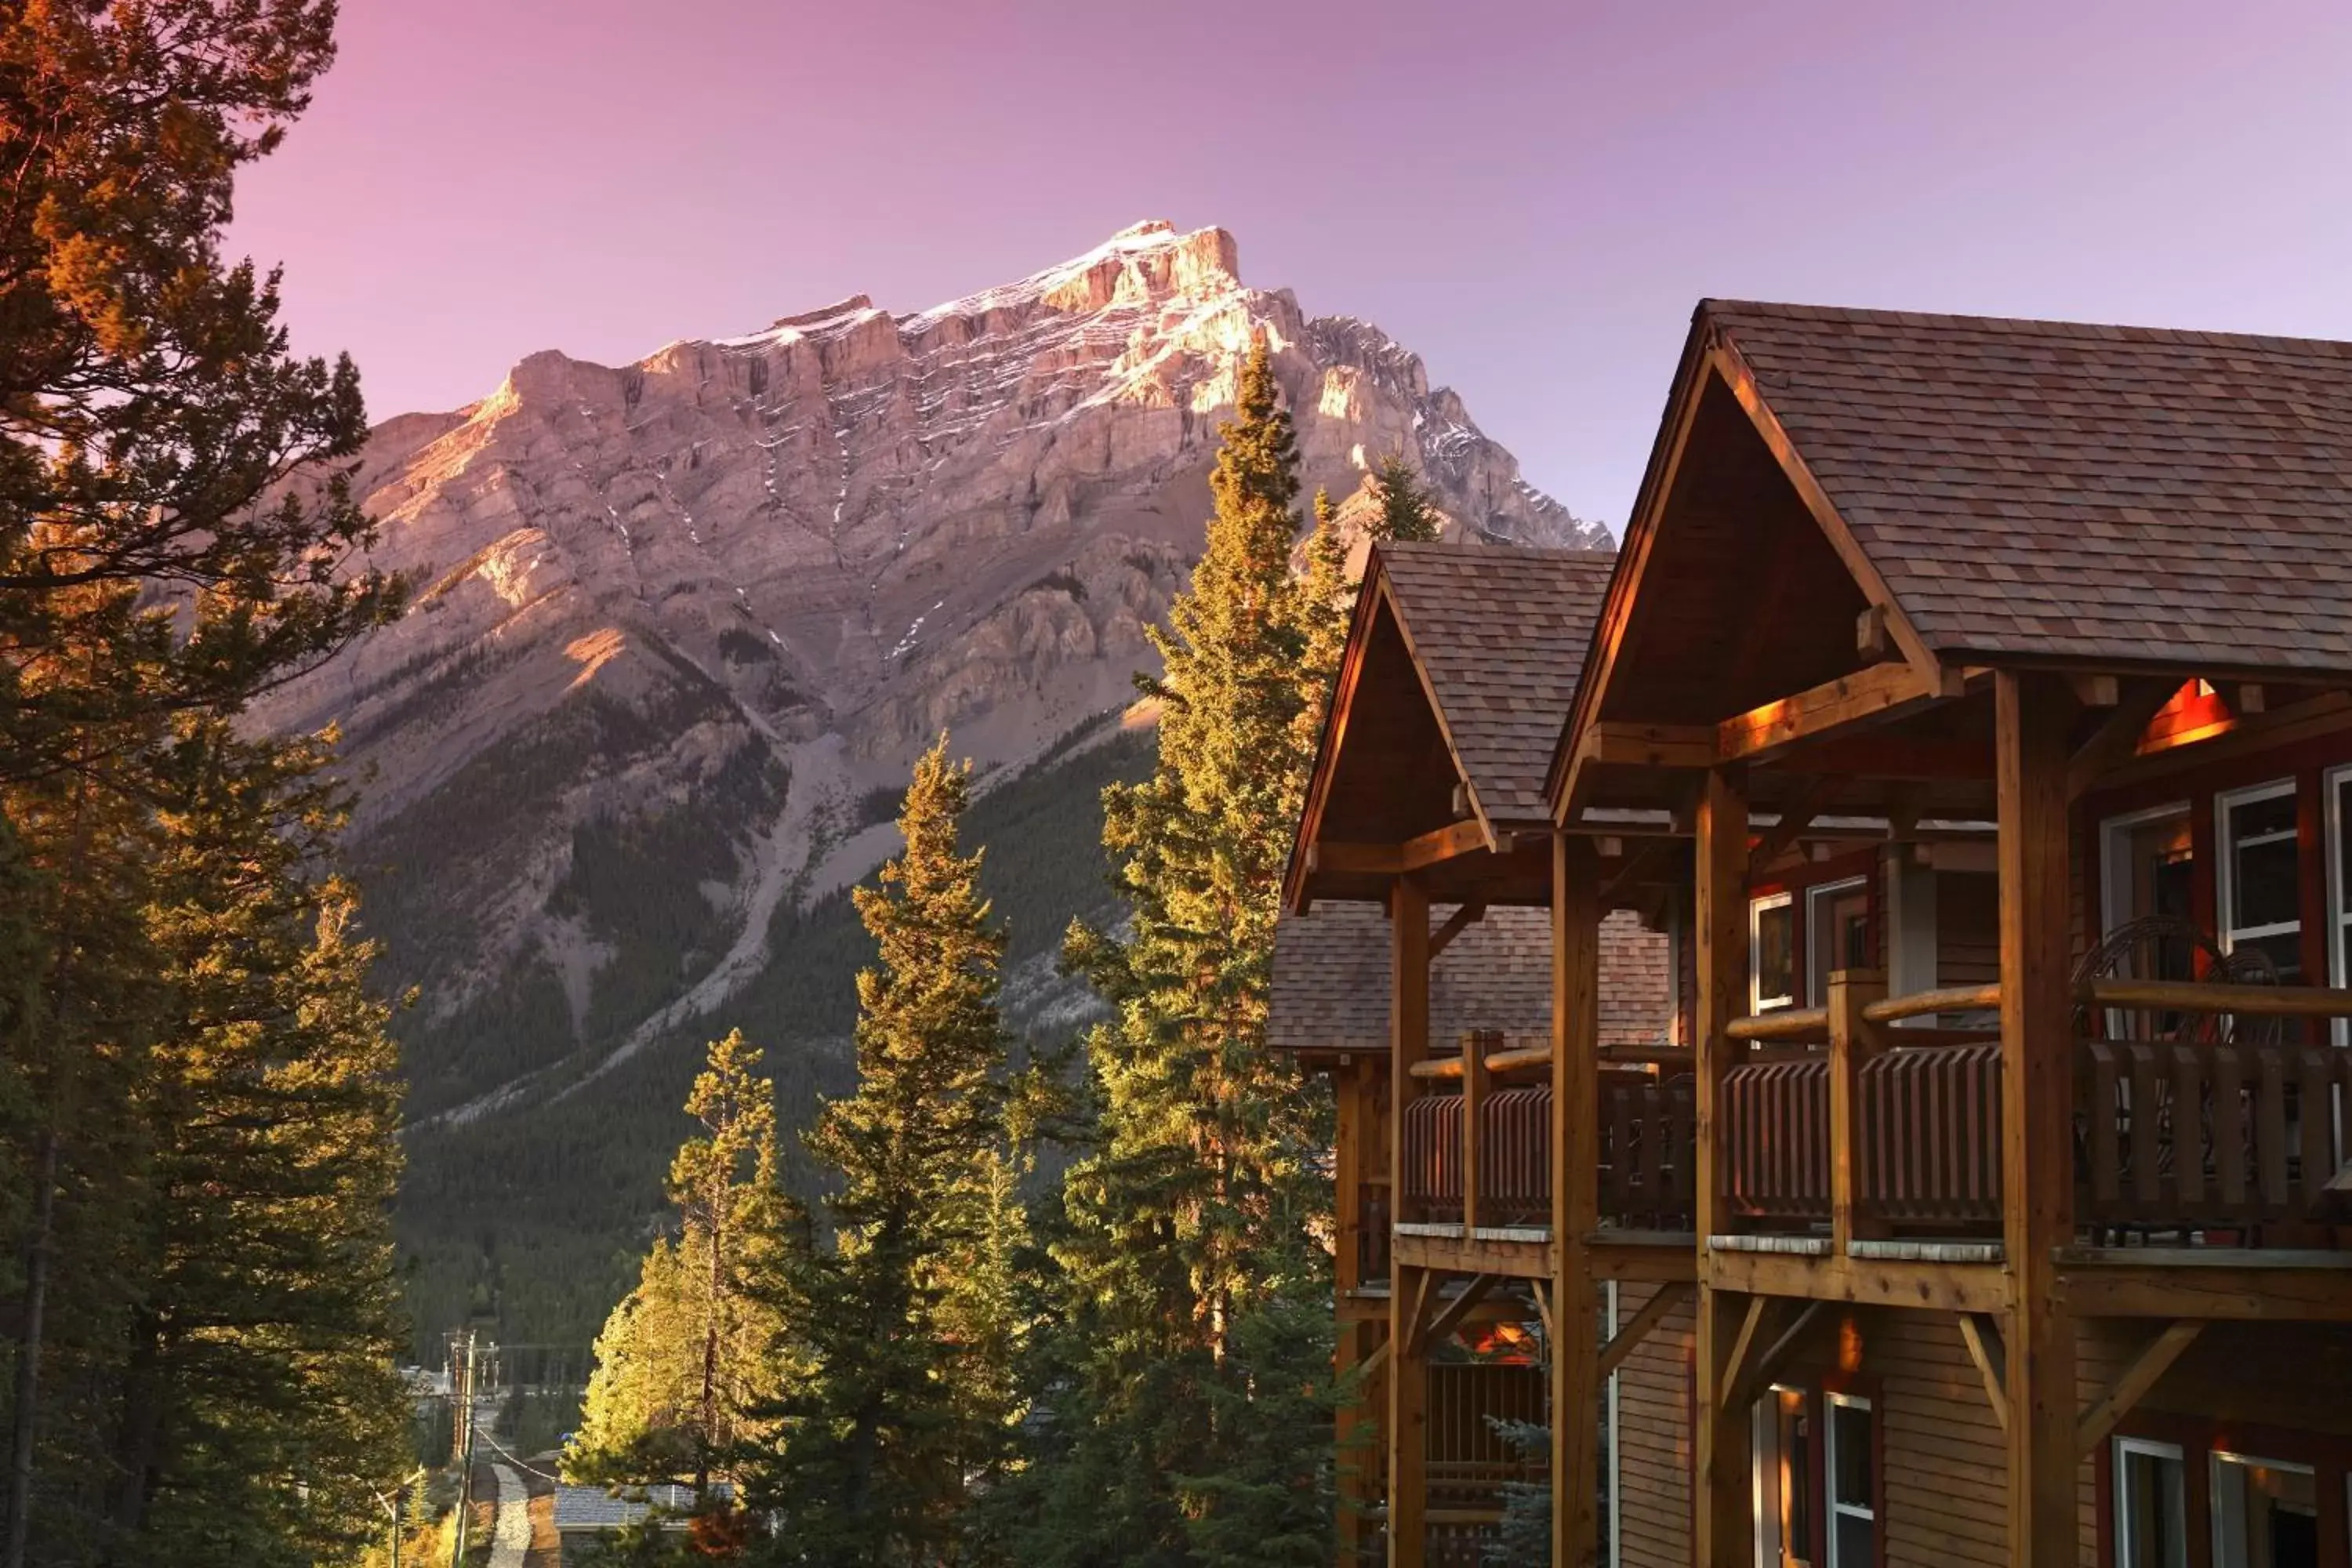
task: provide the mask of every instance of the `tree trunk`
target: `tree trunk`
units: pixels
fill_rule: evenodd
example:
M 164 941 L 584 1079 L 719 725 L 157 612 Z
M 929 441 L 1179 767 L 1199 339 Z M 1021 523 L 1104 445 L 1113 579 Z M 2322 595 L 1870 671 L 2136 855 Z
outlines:
M 0 1568 L 25 1568 L 29 1536 L 30 1501 L 36 1458 L 40 1364 L 52 1247 L 60 1134 L 54 1124 L 44 1133 L 28 1252 L 24 1316 L 19 1334 L 16 1404 L 8 1488 L 7 1532 L 5 1554 L 0 1554 Z

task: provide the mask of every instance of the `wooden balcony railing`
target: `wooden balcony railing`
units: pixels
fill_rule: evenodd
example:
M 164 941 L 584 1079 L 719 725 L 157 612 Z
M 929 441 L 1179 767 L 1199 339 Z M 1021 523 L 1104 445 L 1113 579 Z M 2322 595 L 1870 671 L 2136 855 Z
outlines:
M 2352 1016 L 2352 993 L 2310 988 L 2095 980 L 2084 984 L 2082 1018 L 2099 1028 L 2126 1010 L 2200 1026 L 2183 1040 L 2082 1039 L 2073 1043 L 2077 1225 L 2095 1240 L 2156 1237 L 2188 1244 L 2309 1246 L 2327 1237 L 2334 1205 L 2352 1195 L 2352 1053 L 2329 1045 L 2273 1043 L 2252 1020 Z M 1738 1021 L 1731 1035 L 1752 1053 L 1723 1077 L 1724 1196 L 1732 1213 L 1764 1226 L 1815 1226 L 1836 1219 L 1832 1178 L 1841 1142 L 1852 1144 L 1853 1236 L 1999 1234 L 2002 1215 L 2000 1047 L 1981 1031 L 1885 1028 L 1900 1018 L 1998 1008 L 1998 986 L 1888 999 L 1864 989 L 1825 1008 Z
M 1550 1085 L 1495 1084 L 1495 1075 L 1549 1068 L 1549 1050 L 1492 1036 L 1466 1041 L 1463 1057 L 1434 1058 L 1415 1070 L 1424 1079 L 1465 1083 L 1461 1093 L 1424 1093 L 1408 1101 L 1402 1118 L 1404 1205 L 1408 1212 L 1439 1223 L 1495 1226 L 1548 1225 L 1551 1220 L 1554 1099 Z M 1654 1052 L 1645 1059 L 1620 1058 L 1600 1068 L 1599 1210 L 1605 1223 L 1631 1229 L 1690 1230 L 1695 1190 L 1695 1091 L 1685 1052 Z M 1475 1121 L 1474 1136 L 1465 1148 L 1464 1125 Z
M 2257 1227 L 2311 1225 L 2327 1217 L 2328 1186 L 2347 1163 L 2346 1111 L 2352 1109 L 2352 1054 L 2330 1045 L 2159 1044 L 2093 1041 L 2077 1047 L 2078 1219 L 2094 1226 L 2168 1225 L 2243 1231 L 2238 1240 L 2258 1240 Z

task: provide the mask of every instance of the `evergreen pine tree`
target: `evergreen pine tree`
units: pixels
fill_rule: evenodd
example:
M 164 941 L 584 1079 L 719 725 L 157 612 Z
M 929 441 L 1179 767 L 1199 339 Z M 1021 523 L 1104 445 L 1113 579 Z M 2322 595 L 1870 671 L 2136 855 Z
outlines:
M 693 1084 L 685 1110 L 704 1130 L 680 1145 L 668 1175 L 667 1193 L 678 1215 L 679 1236 L 657 1240 L 642 1265 L 637 1285 L 613 1311 L 599 1340 L 580 1428 L 564 1454 L 563 1471 L 574 1480 L 611 1485 L 645 1484 L 693 1475 L 698 1494 L 706 1494 L 711 1474 L 759 1434 L 745 1414 L 772 1398 L 791 1369 L 774 1352 L 784 1328 L 766 1284 L 786 1263 L 795 1232 L 779 1173 L 772 1083 L 758 1074 L 761 1054 L 736 1030 L 709 1047 L 706 1067 Z
M 1067 1272 L 1066 1344 L 1039 1452 L 1023 1556 L 1045 1563 L 1186 1563 L 1207 1540 L 1222 1561 L 1244 1561 L 1254 1533 L 1274 1562 L 1288 1562 L 1288 1542 L 1329 1531 L 1313 1464 L 1291 1488 L 1243 1479 L 1257 1461 L 1239 1449 L 1265 1431 L 1260 1394 L 1309 1388 L 1328 1375 L 1328 1347 L 1257 1326 L 1297 1291 L 1328 1300 L 1328 1262 L 1307 1235 L 1326 1194 L 1309 1163 L 1321 1140 L 1317 1103 L 1293 1066 L 1267 1050 L 1265 1037 L 1278 885 L 1310 761 L 1327 643 L 1335 539 L 1324 530 L 1308 593 L 1292 576 L 1298 454 L 1263 341 L 1248 358 L 1212 480 L 1216 505 L 1202 558 L 1154 643 L 1163 660 L 1158 768 L 1149 780 L 1107 792 L 1105 840 L 1132 915 L 1125 940 L 1074 926 L 1065 954 L 1116 1009 L 1087 1047 L 1100 1121 L 1093 1145 L 1068 1171 L 1055 1257 Z
M 1313 503 L 1314 527 L 1307 544 L 1306 574 L 1300 588 L 1299 614 L 1305 632 L 1303 687 L 1308 700 L 1301 703 L 1297 721 L 1304 750 L 1310 756 L 1319 742 L 1325 715 L 1345 648 L 1360 584 L 1348 579 L 1347 548 L 1339 531 L 1337 510 L 1327 491 L 1318 489 Z
M 341 468 L 366 434 L 355 371 L 289 355 L 273 278 L 222 261 L 218 242 L 236 171 L 275 147 L 332 55 L 332 0 L 155 0 L 0 7 L 0 151 L 12 173 L 0 257 L 0 871 L 11 901 L 0 942 L 0 1567 L 109 1561 L 309 1563 L 373 1523 L 369 1485 L 401 1468 L 381 1438 L 404 1408 L 388 1373 L 389 1266 L 381 1205 L 395 1169 L 389 1047 L 358 983 L 370 950 L 349 935 L 349 899 L 321 861 L 334 813 L 313 788 L 310 747 L 236 742 L 232 724 L 246 702 L 395 612 L 398 586 L 354 566 L 371 534 Z
M 858 975 L 857 1090 L 825 1106 L 805 1142 L 840 1183 L 826 1206 L 835 1230 L 832 1250 L 804 1255 L 792 1289 L 791 1351 L 808 1369 L 773 1405 L 779 1431 L 772 1451 L 748 1466 L 747 1500 L 781 1520 L 772 1560 L 793 1563 L 897 1565 L 962 1561 L 968 1499 L 998 1474 L 1014 1420 L 1011 1370 L 1018 1347 L 1009 1260 L 1020 1231 L 1005 1122 L 1006 1046 L 995 1003 L 1003 942 L 977 886 L 981 855 L 961 853 L 957 824 L 969 800 L 969 767 L 948 762 L 945 737 L 917 763 L 899 820 L 906 847 L 855 900 L 878 948 L 878 963 Z
M 1439 521 L 1433 497 L 1415 474 L 1402 451 L 1386 455 L 1375 468 L 1375 484 L 1381 508 L 1370 531 L 1375 539 L 1407 542 L 1434 541 L 1439 535 Z

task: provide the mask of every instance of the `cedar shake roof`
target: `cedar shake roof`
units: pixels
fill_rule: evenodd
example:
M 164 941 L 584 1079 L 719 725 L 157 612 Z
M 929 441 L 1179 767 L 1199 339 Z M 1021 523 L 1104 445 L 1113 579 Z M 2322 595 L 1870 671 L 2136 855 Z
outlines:
M 1378 904 L 1325 900 L 1305 917 L 1285 914 L 1277 921 L 1268 1041 L 1276 1049 L 1387 1053 L 1390 1040 L 1390 936 L 1387 918 Z M 1550 916 L 1545 909 L 1498 906 L 1462 931 L 1432 964 L 1430 1038 L 1442 1055 L 1472 1030 L 1498 1030 L 1509 1035 L 1541 1036 L 1549 1031 Z M 1600 987 L 1602 1045 L 1654 1045 L 1667 1037 L 1672 1014 L 1666 938 L 1643 929 L 1630 911 L 1617 911 L 1602 921 Z M 1454 911 L 1442 907 L 1432 911 L 1433 928 Z
M 1549 762 L 1567 716 L 1615 561 L 1613 553 L 1435 542 L 1385 542 L 1375 549 L 1416 662 L 1426 675 L 1444 728 L 1487 822 L 1549 822 L 1544 789 Z
M 1716 330 L 1748 367 L 1762 398 L 1924 642 L 1938 652 L 2251 668 L 2352 671 L 2352 343 L 2202 332 L 1705 300 L 1694 331 Z

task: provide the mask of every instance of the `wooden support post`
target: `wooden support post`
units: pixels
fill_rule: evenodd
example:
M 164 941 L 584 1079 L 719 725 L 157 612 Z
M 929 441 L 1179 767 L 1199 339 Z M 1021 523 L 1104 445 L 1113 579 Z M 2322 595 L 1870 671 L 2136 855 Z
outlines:
M 1371 1087 L 1365 1071 L 1354 1061 L 1332 1072 L 1335 1118 L 1334 1164 L 1334 1281 L 1336 1293 L 1342 1300 L 1362 1286 L 1363 1230 L 1365 1218 L 1363 1200 L 1367 1159 L 1366 1140 L 1373 1134 L 1376 1118 L 1370 1113 Z
M 1555 1119 L 1552 1147 L 1552 1226 L 1558 1272 L 1553 1282 L 1555 1331 L 1551 1337 L 1553 1563 L 1562 1568 L 1595 1568 L 1601 1550 L 1598 1503 L 1604 1378 L 1599 1371 L 1601 1288 L 1589 1266 L 1589 1237 L 1599 1226 L 1599 935 L 1601 912 L 1599 859 L 1591 842 L 1578 836 L 1562 835 L 1554 838 L 1552 896 L 1553 934 L 1551 1079 Z
M 1418 1221 L 1425 1216 L 1407 1209 L 1403 1132 L 1407 1112 L 1421 1086 L 1410 1069 L 1429 1056 L 1429 900 L 1425 885 L 1416 876 L 1404 876 L 1391 884 L 1391 1113 L 1392 1158 L 1391 1162 L 1391 1205 L 1395 1220 Z
M 1863 1065 L 1880 1047 L 1879 1027 L 1863 1016 L 1863 1008 L 1885 997 L 1887 985 L 1881 971 L 1837 971 L 1830 974 L 1827 1002 L 1830 1040 L 1831 1187 L 1832 1252 L 1838 1258 L 1849 1257 L 1849 1246 L 1857 1235 L 1873 1236 L 1882 1230 L 1861 1206 L 1863 1119 L 1858 1075 Z
M 1482 1184 L 1482 1139 L 1484 1109 L 1492 1079 L 1486 1059 L 1490 1049 L 1499 1049 L 1502 1037 L 1480 1031 L 1465 1036 L 1462 1042 L 1461 1164 L 1463 1189 L 1463 1220 L 1465 1238 L 1474 1237 L 1481 1223 L 1479 1196 Z
M 1693 1558 L 1703 1568 L 1752 1568 L 1752 1513 L 1750 1494 L 1751 1433 L 1748 1412 L 1727 1405 L 1732 1350 L 1748 1310 L 1741 1295 L 1717 1288 L 1707 1238 L 1732 1229 L 1727 1202 L 1726 1126 L 1719 1112 L 1724 1078 L 1745 1049 L 1726 1034 L 1729 1021 L 1746 1012 L 1748 977 L 1747 889 L 1749 847 L 1743 775 L 1732 768 L 1709 772 L 1700 794 L 1695 824 L 1697 996 L 1695 1021 L 1696 1114 L 1695 1200 L 1700 1245 L 1697 1325 Z
M 2014 1282 L 2014 1304 L 2006 1335 L 2009 1461 L 2009 1561 L 2019 1568 L 2073 1568 L 2078 1554 L 2075 1328 L 2056 1262 L 2058 1249 L 2072 1241 L 2073 1162 L 2068 874 L 2068 739 L 2074 704 L 2062 677 L 2000 670 L 1995 676 L 2001 1002 L 2002 1175 L 2005 1250 Z
M 1336 1369 L 1343 1379 L 1352 1373 L 1356 1379 L 1349 1396 L 1338 1406 L 1336 1426 L 1339 1504 L 1336 1522 L 1339 1563 L 1352 1565 L 1361 1562 L 1373 1538 L 1373 1517 L 1380 1495 L 1380 1472 L 1386 1459 L 1382 1444 L 1381 1395 L 1378 1386 L 1379 1362 L 1385 1326 L 1373 1319 L 1343 1322 L 1339 1328 Z
M 1387 1450 L 1389 1557 L 1390 1568 L 1424 1568 L 1426 1549 L 1426 1405 L 1428 1376 L 1426 1352 L 1419 1339 L 1433 1280 L 1428 1270 L 1391 1264 L 1390 1352 L 1385 1373 L 1388 1390 Z M 1429 898 L 1421 879 L 1408 874 L 1393 882 L 1391 901 L 1391 1207 L 1399 1220 L 1422 1217 L 1406 1212 L 1406 1171 L 1402 1141 L 1407 1111 L 1419 1084 L 1410 1068 L 1429 1055 Z
M 1370 1363 L 1381 1342 L 1385 1325 L 1369 1318 L 1340 1321 L 1334 1367 L 1343 1381 L 1353 1372 L 1357 1380 L 1334 1412 L 1339 1496 L 1336 1523 L 1339 1563 L 1359 1563 L 1370 1541 L 1384 1457 L 1380 1441 L 1382 1424 Z M 1375 1107 L 1374 1070 L 1387 1070 L 1375 1058 L 1359 1058 L 1335 1071 L 1335 1296 L 1343 1306 L 1361 1286 L 1366 1218 L 1363 1192 L 1372 1151 L 1370 1142 L 1381 1131 Z

